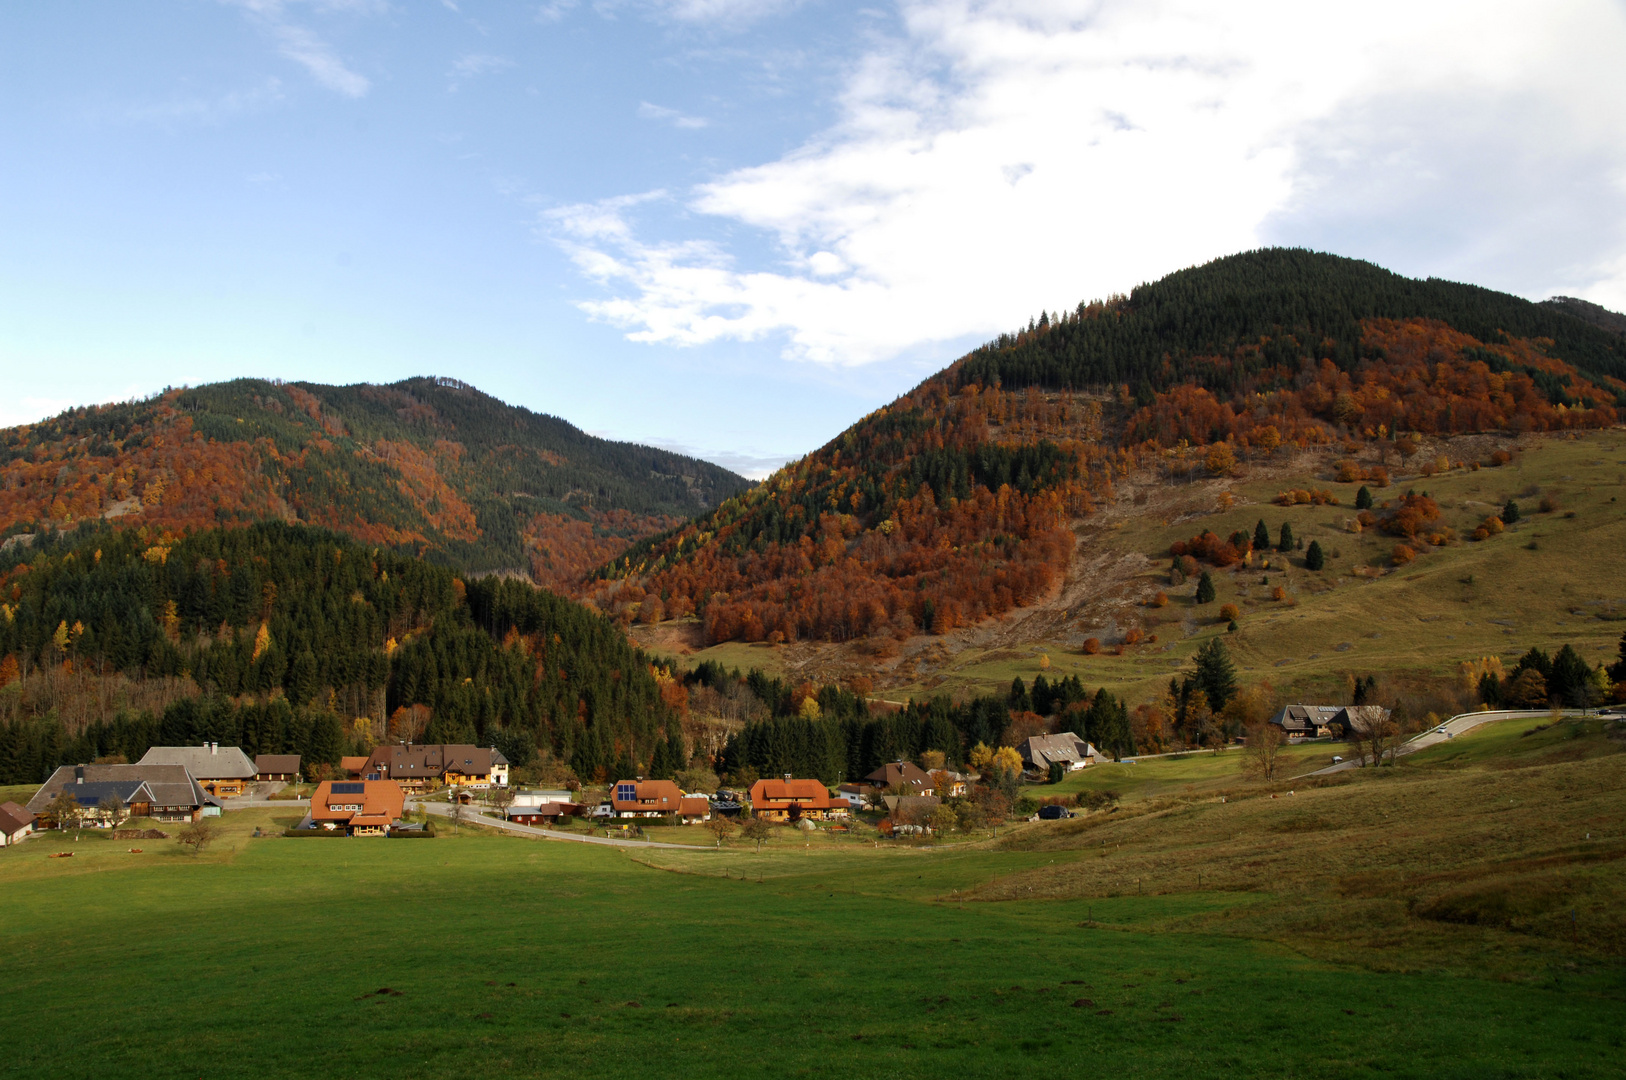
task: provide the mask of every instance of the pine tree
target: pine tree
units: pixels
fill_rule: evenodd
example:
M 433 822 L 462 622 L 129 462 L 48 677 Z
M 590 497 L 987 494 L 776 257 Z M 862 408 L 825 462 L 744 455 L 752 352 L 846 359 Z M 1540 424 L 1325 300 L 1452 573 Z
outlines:
M 1212 602 L 1216 596 L 1216 589 L 1209 572 L 1205 570 L 1200 577 L 1196 591 L 1196 603 L 1205 604 Z
M 1264 551 L 1270 549 L 1270 534 L 1266 524 L 1261 518 L 1256 525 L 1253 537 L 1253 550 L 1258 551 Z
M 1018 676 L 1013 679 L 1007 699 L 1008 709 L 1017 712 L 1026 712 L 1032 710 L 1031 700 L 1022 679 Z
M 1312 540 L 1306 550 L 1306 567 L 1312 571 L 1319 571 L 1323 569 L 1325 564 L 1325 559 L 1323 551 L 1318 541 Z
M 1355 502 L 1355 507 L 1358 511 L 1371 509 L 1373 505 L 1373 498 L 1369 489 L 1364 485 L 1357 491 Z
M 1513 500 L 1509 499 L 1504 506 L 1500 514 L 1501 519 L 1505 525 L 1511 525 L 1515 523 L 1520 519 L 1521 513 L 1517 503 Z
M 1290 523 L 1284 522 L 1281 527 L 1280 534 L 1280 538 L 1277 547 L 1278 551 L 1284 553 L 1291 552 L 1294 548 L 1294 540 L 1291 528 Z
M 1221 639 L 1211 638 L 1208 644 L 1199 649 L 1196 655 L 1196 670 L 1193 680 L 1196 687 L 1204 692 L 1210 707 L 1216 712 L 1220 711 L 1236 691 L 1236 678 L 1234 666 L 1228 656 Z

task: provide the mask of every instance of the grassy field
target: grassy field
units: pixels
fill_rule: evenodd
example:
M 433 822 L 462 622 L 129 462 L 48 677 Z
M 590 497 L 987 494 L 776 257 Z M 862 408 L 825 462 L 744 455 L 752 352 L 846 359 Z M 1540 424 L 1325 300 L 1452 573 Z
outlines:
M 170 842 L 47 836 L 1 852 L 3 981 L 20 1010 L 5 1038 L 7 1075 L 301 1076 L 398 1077 L 473 1071 L 503 1077 L 706 1076 L 1077 1074 L 1392 1077 L 1618 1076 L 1622 1009 L 1620 851 L 1626 844 L 1626 744 L 1601 725 L 1511 723 L 1456 740 L 1391 769 L 1362 771 L 1316 787 L 1225 783 L 1225 756 L 1146 762 L 1142 776 L 1195 789 L 1180 797 L 1145 790 L 1116 813 L 1019 828 L 998 842 L 933 848 L 814 844 L 788 832 L 757 855 L 739 843 L 718 851 L 615 850 L 466 831 L 419 842 L 253 837 L 293 818 L 279 811 L 230 811 L 219 844 L 195 858 Z M 1559 903 L 1583 912 L 1574 941 L 1542 912 L 1482 925 L 1440 920 L 1438 899 L 1521 878 L 1564 890 Z
M 1113 792 L 1126 802 L 1169 794 L 1191 794 L 1227 788 L 1245 780 L 1244 753 L 1239 747 L 1217 752 L 1203 751 L 1116 763 L 1103 759 L 1097 764 L 1067 775 L 1060 783 L 1029 788 L 1034 795 L 1058 795 L 1092 791 Z M 1347 753 L 1348 747 L 1343 743 L 1311 742 L 1284 746 L 1279 750 L 1282 776 L 1292 776 L 1328 766 L 1333 755 Z

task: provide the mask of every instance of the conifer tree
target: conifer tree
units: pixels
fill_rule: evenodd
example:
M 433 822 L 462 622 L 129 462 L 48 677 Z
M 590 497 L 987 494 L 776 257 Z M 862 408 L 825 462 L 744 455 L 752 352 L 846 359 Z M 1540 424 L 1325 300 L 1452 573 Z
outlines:
M 1234 666 L 1230 660 L 1221 639 L 1211 638 L 1208 644 L 1199 649 L 1196 655 L 1196 671 L 1192 680 L 1196 687 L 1204 692 L 1210 707 L 1216 712 L 1220 711 L 1236 691 L 1236 679 Z
M 1499 516 L 1505 525 L 1511 525 L 1515 523 L 1520 519 L 1521 513 L 1517 503 L 1513 500 L 1509 499 L 1504 506 Z
M 1323 570 L 1325 563 L 1325 559 L 1323 551 L 1318 541 L 1312 540 L 1306 550 L 1306 566 L 1309 570 L 1316 571 Z
M 1263 519 L 1259 519 L 1254 530 L 1253 547 L 1255 551 L 1265 551 L 1271 547 L 1269 530 Z
M 1355 507 L 1358 511 L 1371 509 L 1374 503 L 1370 490 L 1364 485 L 1357 491 L 1355 502 Z
M 1007 703 L 1010 710 L 1018 712 L 1032 711 L 1032 704 L 1027 690 L 1021 678 L 1018 676 L 1013 679 L 1007 698 Z
M 1212 602 L 1216 596 L 1216 589 L 1209 572 L 1205 570 L 1200 577 L 1196 591 L 1196 603 L 1205 604 Z
M 1294 540 L 1291 528 L 1290 523 L 1284 522 L 1281 527 L 1280 534 L 1280 538 L 1277 547 L 1278 551 L 1284 553 L 1291 552 L 1294 547 Z

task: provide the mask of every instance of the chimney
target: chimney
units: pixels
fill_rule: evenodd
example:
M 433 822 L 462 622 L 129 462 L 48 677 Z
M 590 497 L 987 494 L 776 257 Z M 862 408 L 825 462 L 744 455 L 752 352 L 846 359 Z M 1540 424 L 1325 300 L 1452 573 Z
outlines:
M 210 754 L 217 754 L 218 750 L 218 743 L 210 742 Z
M 784 779 L 788 784 L 792 779 L 792 773 L 788 773 L 783 774 Z
M 75 782 L 81 785 L 84 781 L 84 766 L 80 765 L 75 767 Z

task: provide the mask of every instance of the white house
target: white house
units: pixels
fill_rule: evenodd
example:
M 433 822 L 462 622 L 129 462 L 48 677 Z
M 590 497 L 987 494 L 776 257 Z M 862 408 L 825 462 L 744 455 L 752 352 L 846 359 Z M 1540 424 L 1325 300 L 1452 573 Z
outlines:
M 25 808 L 13 802 L 0 803 L 0 847 L 17 843 L 33 831 L 33 818 Z

